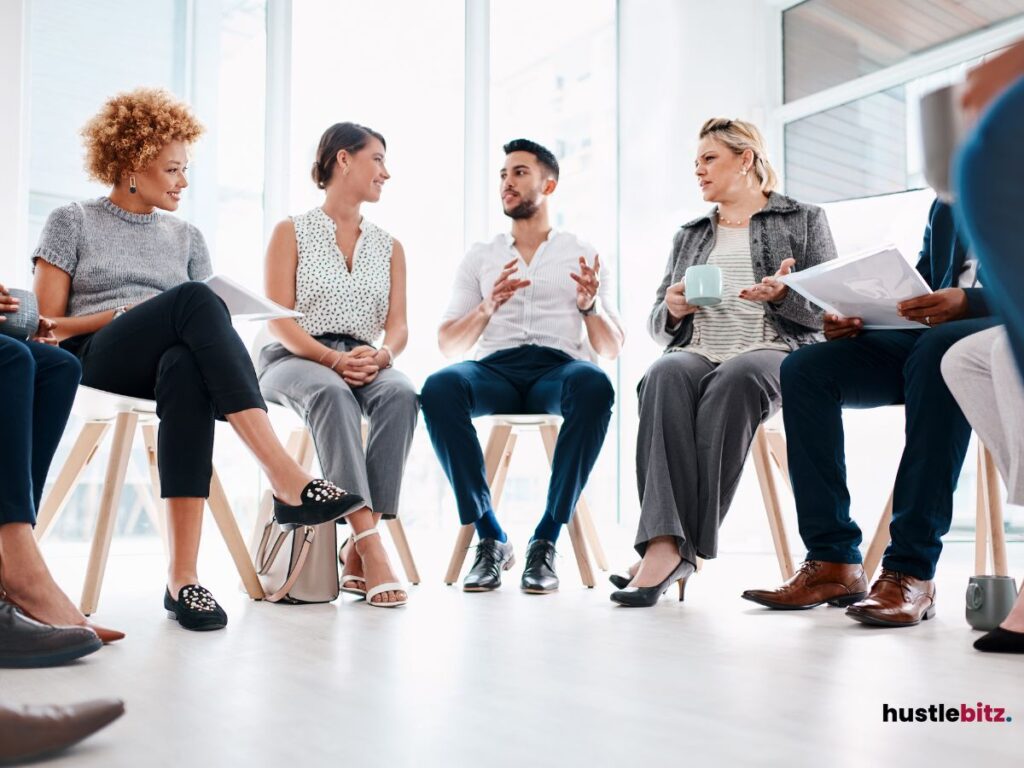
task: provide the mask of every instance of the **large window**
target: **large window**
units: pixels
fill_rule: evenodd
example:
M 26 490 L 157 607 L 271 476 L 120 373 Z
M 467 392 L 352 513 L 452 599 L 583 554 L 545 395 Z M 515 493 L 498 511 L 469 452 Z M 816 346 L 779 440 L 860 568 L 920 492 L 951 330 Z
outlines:
M 383 3 L 343 3 L 332 0 L 306 0 L 293 4 L 291 102 L 290 213 L 298 214 L 322 203 L 323 195 L 309 178 L 320 134 L 335 122 L 351 121 L 367 125 L 383 134 L 387 142 L 387 164 L 391 177 L 378 204 L 364 206 L 362 214 L 392 234 L 405 246 L 408 275 L 409 345 L 397 363 L 418 389 L 427 375 L 447 364 L 436 344 L 436 330 L 450 293 L 452 273 L 463 255 L 464 101 L 464 11 L 462 2 L 428 3 L 406 0 Z M 422 521 L 451 523 L 454 501 L 423 428 L 417 433 L 404 480 L 403 513 Z
M 900 192 L 922 186 L 918 99 L 927 91 L 962 79 L 968 66 L 1024 33 L 1024 0 L 962 1 L 903 0 L 898 2 L 839 0 L 808 0 L 782 12 L 784 91 L 784 105 L 781 110 L 784 134 L 786 192 L 803 200 L 825 202 Z
M 511 224 L 499 205 L 499 170 L 504 160 L 502 145 L 514 138 L 530 138 L 553 150 L 561 169 L 559 185 L 549 202 L 553 227 L 570 231 L 595 247 L 604 263 L 617 272 L 617 259 L 616 3 L 612 0 L 552 3 L 541 0 L 492 0 L 490 10 L 490 137 L 487 191 L 492 234 L 508 230 Z M 535 524 L 550 474 L 538 434 L 523 437 L 536 443 L 516 453 L 516 470 L 510 475 L 503 498 L 503 518 L 509 516 L 518 525 Z M 620 421 L 613 420 L 587 490 L 595 516 L 601 519 L 616 519 L 617 510 Z M 616 384 L 618 367 L 610 361 L 597 361 Z

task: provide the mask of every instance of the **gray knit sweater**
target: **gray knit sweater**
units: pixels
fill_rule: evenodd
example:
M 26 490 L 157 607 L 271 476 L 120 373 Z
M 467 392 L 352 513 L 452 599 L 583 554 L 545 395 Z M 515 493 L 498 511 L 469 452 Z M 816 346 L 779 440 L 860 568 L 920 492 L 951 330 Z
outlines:
M 104 196 L 95 200 L 72 203 L 55 209 L 48 218 L 32 257 L 33 265 L 39 258 L 69 274 L 72 279 L 66 316 L 87 315 L 138 302 L 190 280 L 203 280 L 212 274 L 210 259 L 204 239 L 196 227 L 176 217 L 159 213 L 137 214 L 123 210 Z

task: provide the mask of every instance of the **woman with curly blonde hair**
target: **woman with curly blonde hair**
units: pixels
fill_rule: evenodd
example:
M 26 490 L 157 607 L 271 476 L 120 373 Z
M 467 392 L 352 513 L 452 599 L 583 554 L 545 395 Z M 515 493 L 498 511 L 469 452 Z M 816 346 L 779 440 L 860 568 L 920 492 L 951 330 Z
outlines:
M 207 630 L 225 627 L 227 615 L 199 581 L 196 565 L 205 497 L 209 495 L 215 418 L 226 419 L 261 464 L 273 488 L 275 517 L 285 527 L 322 523 L 346 516 L 356 531 L 371 529 L 375 521 L 360 497 L 323 480 L 314 480 L 288 456 L 273 432 L 250 358 L 231 324 L 226 306 L 203 281 L 213 272 L 205 241 L 195 226 L 166 213 L 176 210 L 187 183 L 188 150 L 204 129 L 187 107 L 165 91 L 144 88 L 112 97 L 83 130 L 89 176 L 111 186 L 108 196 L 62 206 L 51 213 L 32 258 L 41 313 L 55 320 L 54 336 L 81 360 L 83 385 L 128 396 L 155 399 L 159 418 L 158 459 L 162 494 L 167 500 L 171 556 L 164 607 L 186 629 Z

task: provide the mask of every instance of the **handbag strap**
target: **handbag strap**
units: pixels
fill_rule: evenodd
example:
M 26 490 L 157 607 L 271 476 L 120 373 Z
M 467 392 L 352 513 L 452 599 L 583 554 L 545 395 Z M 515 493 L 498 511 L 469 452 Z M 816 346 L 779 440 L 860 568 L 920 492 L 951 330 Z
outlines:
M 264 599 L 270 602 L 277 602 L 285 598 L 299 577 L 305 564 L 313 540 L 316 534 L 315 528 L 311 526 L 305 526 L 303 540 L 298 558 L 287 579 L 280 589 L 271 594 L 266 595 Z M 279 547 L 281 538 L 279 537 L 278 544 L 275 548 L 275 552 Z

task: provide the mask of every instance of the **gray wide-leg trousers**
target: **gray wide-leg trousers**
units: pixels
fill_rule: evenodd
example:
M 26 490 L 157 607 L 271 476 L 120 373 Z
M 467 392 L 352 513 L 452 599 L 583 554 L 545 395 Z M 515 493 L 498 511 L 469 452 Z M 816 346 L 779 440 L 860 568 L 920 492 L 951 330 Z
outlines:
M 675 536 L 682 557 L 695 563 L 698 556 L 707 560 L 717 556 L 718 531 L 734 495 L 757 427 L 781 407 L 780 368 L 787 352 L 755 349 L 716 365 L 697 353 L 677 351 L 664 354 L 648 370 L 638 389 L 640 401 L 640 419 L 637 443 L 636 466 L 641 512 L 635 547 L 642 557 L 648 541 L 659 536 Z
M 388 520 L 397 517 L 402 477 L 418 419 L 419 405 L 415 388 L 404 374 L 393 368 L 381 370 L 372 382 L 361 387 L 351 387 L 336 373 L 324 365 L 288 354 L 275 344 L 265 350 L 262 359 L 268 362 L 260 373 L 260 389 L 268 401 L 289 407 L 302 417 L 312 434 L 324 477 L 345 489 L 361 495 L 372 510 Z M 323 342 L 343 352 L 357 345 L 354 341 Z M 361 420 L 364 415 L 369 425 L 365 454 L 362 441 Z

